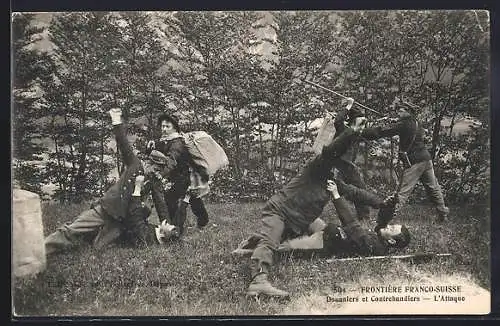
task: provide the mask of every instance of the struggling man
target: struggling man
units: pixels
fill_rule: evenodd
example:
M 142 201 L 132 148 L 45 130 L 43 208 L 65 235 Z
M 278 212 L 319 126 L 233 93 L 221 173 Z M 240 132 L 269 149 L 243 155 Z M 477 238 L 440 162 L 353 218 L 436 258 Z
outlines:
M 273 287 L 268 280 L 268 275 L 273 262 L 273 254 L 277 249 L 284 234 L 294 237 L 300 236 L 306 233 L 310 224 L 319 217 L 329 200 L 329 193 L 326 188 L 328 179 L 332 178 L 333 169 L 340 158 L 356 140 L 360 132 L 364 127 L 365 120 L 355 119 L 353 123 L 322 149 L 321 153 L 309 162 L 300 173 L 296 176 L 283 188 L 269 199 L 262 211 L 262 226 L 255 236 L 258 241 L 251 257 L 251 272 L 252 280 L 248 289 L 248 295 L 263 294 L 275 296 L 288 296 L 287 292 Z
M 176 234 L 175 228 L 167 222 L 168 214 L 163 195 L 163 189 L 165 185 L 160 182 L 163 178 L 161 172 L 165 165 L 166 159 L 164 155 L 157 151 L 151 152 L 145 160 L 141 161 L 134 153 L 126 137 L 126 131 L 121 118 L 122 113 L 120 109 L 112 109 L 109 113 L 111 117 L 115 138 L 125 166 L 118 180 L 104 195 L 98 202 L 92 204 L 91 208 L 79 214 L 73 222 L 66 223 L 45 239 L 46 254 L 52 254 L 73 247 L 85 235 L 97 233 L 92 243 L 96 249 L 100 249 L 116 240 L 122 235 L 127 235 L 134 243 L 147 243 L 156 237 L 159 243 L 165 238 Z M 151 227 L 146 224 L 150 210 L 144 205 L 142 200 L 148 193 L 152 194 L 155 207 L 162 225 Z M 150 236 L 154 230 L 154 237 Z
M 327 180 L 327 188 L 341 224 L 331 223 L 326 224 L 319 218 L 310 224 L 308 234 L 296 238 L 284 237 L 278 248 L 279 251 L 299 250 L 320 253 L 326 256 L 344 257 L 355 256 L 380 256 L 385 255 L 393 248 L 404 248 L 410 243 L 410 233 L 404 225 L 394 224 L 388 224 L 393 215 L 397 197 L 391 196 L 386 199 L 378 212 L 377 223 L 374 231 L 364 229 L 351 211 L 344 197 L 340 194 L 339 189 L 334 180 Z M 239 255 L 247 255 L 252 253 L 258 242 L 258 237 L 254 236 L 242 242 L 232 254 Z M 261 293 L 254 287 L 249 289 L 250 294 L 257 294 Z
M 398 111 L 399 118 L 397 122 L 388 125 L 369 128 L 364 129 L 360 136 L 368 140 L 372 140 L 385 137 L 399 136 L 399 157 L 404 167 L 399 194 L 400 204 L 404 204 L 419 180 L 423 183 L 428 195 L 436 208 L 438 215 L 438 221 L 441 222 L 445 220 L 449 213 L 449 209 L 445 204 L 441 188 L 435 175 L 431 156 L 425 145 L 424 138 L 425 130 L 417 120 L 411 107 L 401 102 L 396 101 L 394 104 Z
M 209 218 L 208 213 L 200 196 L 191 195 L 190 186 L 193 184 L 192 179 L 194 174 L 200 177 L 203 182 L 208 182 L 208 174 L 194 163 L 186 147 L 185 143 L 178 120 L 173 116 L 162 114 L 157 121 L 157 126 L 161 132 L 161 138 L 155 141 L 153 140 L 148 143 L 148 148 L 157 150 L 164 154 L 167 158 L 165 170 L 167 175 L 173 186 L 165 192 L 165 200 L 167 204 L 169 214 L 173 222 L 183 234 L 186 215 L 185 207 L 189 204 L 193 213 L 197 219 L 197 227 L 202 228 L 208 224 Z
M 340 177 L 347 183 L 362 189 L 366 189 L 366 185 L 359 169 L 354 162 L 356 158 L 356 153 L 355 148 L 358 142 L 356 140 L 351 147 L 344 153 L 336 163 L 336 167 L 340 173 Z M 361 121 L 366 120 L 365 114 L 361 110 L 352 107 L 354 102 L 354 98 L 347 98 L 348 103 L 345 109 L 340 111 L 335 117 L 334 124 L 336 132 L 334 138 L 341 134 L 351 124 L 355 123 L 356 120 Z M 361 220 L 365 219 L 370 220 L 370 207 L 359 202 L 354 202 L 358 219 Z

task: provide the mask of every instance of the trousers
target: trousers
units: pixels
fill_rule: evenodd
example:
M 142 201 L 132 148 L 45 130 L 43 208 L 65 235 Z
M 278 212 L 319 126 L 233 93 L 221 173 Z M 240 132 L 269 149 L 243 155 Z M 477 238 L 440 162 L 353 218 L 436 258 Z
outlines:
M 432 161 L 430 160 L 425 161 L 414 164 L 403 172 L 401 187 L 399 194 L 400 204 L 403 204 L 407 202 L 409 196 L 419 180 L 421 181 L 424 186 L 431 201 L 439 212 L 444 214 L 448 212 L 448 209 L 445 204 L 441 188 L 435 175 Z
M 182 204 L 182 200 L 186 194 L 187 186 L 185 188 L 182 184 L 181 186 L 175 186 L 173 187 L 165 193 L 165 199 L 167 206 L 169 215 L 171 220 L 170 223 L 176 225 L 182 230 L 183 230 L 186 217 L 186 213 L 185 208 Z M 190 198 L 189 204 L 193 213 L 196 217 L 199 225 L 204 226 L 208 223 L 209 217 L 202 198 L 199 198 L 194 196 Z
M 45 238 L 45 246 L 47 255 L 66 250 L 74 246 L 84 235 L 92 233 L 98 233 L 93 241 L 94 248 L 101 249 L 115 240 L 122 234 L 122 226 L 120 222 L 107 214 L 99 204 L 78 215 L 73 222 L 68 222 L 61 226 L 54 232 Z
M 260 230 L 255 234 L 259 239 L 255 249 L 250 259 L 253 261 L 259 266 L 267 270 L 273 265 L 273 255 L 283 240 L 290 237 L 291 238 L 298 236 L 297 232 L 286 225 L 284 218 L 277 213 L 265 207 L 262 213 L 262 224 Z

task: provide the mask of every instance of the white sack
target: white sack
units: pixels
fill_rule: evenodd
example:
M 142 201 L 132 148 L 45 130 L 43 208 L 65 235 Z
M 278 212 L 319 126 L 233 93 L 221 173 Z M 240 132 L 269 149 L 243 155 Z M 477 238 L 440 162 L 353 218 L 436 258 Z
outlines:
M 12 226 L 12 252 L 13 274 L 19 277 L 35 274 L 44 270 L 46 266 L 46 260 L 42 220 L 41 203 L 39 195 L 22 189 L 13 189 L 13 203 Z

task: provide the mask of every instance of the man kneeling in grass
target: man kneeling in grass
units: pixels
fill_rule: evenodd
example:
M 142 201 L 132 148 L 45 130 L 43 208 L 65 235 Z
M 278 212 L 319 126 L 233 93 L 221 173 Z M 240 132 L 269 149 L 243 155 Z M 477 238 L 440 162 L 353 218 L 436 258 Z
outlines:
M 302 250 L 309 251 L 313 250 L 329 256 L 349 256 L 356 255 L 361 256 L 386 255 L 391 247 L 398 248 L 405 248 L 410 243 L 410 235 L 408 230 L 405 226 L 397 224 L 388 225 L 392 218 L 397 201 L 397 197 L 391 196 L 378 206 L 379 210 L 375 230 L 371 231 L 364 229 L 351 211 L 344 196 L 340 195 L 337 185 L 333 180 L 327 180 L 327 191 L 329 192 L 341 223 L 341 226 L 331 223 L 326 224 L 318 218 L 309 227 L 309 235 L 298 235 L 290 230 L 279 235 L 281 242 L 276 251 Z M 259 273 L 252 275 L 253 279 L 248 288 L 247 295 L 254 296 L 261 294 L 280 297 L 288 296 L 288 293 L 272 286 L 267 279 L 267 275 L 270 265 L 269 263 L 266 269 L 262 268 Z M 272 233 L 268 234 L 257 234 L 242 242 L 233 254 L 242 255 L 251 254 L 254 261 L 262 237 L 274 236 Z
M 46 255 L 52 254 L 73 247 L 83 235 L 97 233 L 94 239 L 94 247 L 99 250 L 123 235 L 135 244 L 163 243 L 165 239 L 176 235 L 176 227 L 168 223 L 169 219 L 166 204 L 164 200 L 162 178 L 166 157 L 158 151 L 154 151 L 141 161 L 133 151 L 126 137 L 126 130 L 122 122 L 121 109 L 113 109 L 109 111 L 117 144 L 123 160 L 125 167 L 118 181 L 110 188 L 106 192 L 102 198 L 89 209 L 81 213 L 73 222 L 64 224 L 45 239 Z M 160 225 L 149 225 L 147 221 L 150 211 L 144 204 L 142 199 L 151 192 L 159 218 L 163 221 Z

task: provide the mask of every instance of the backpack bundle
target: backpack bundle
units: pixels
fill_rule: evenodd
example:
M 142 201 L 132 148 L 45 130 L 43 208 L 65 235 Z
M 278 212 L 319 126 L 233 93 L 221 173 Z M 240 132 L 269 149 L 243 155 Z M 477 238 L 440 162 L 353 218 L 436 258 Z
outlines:
M 323 146 L 328 145 L 333 139 L 335 135 L 336 131 L 334 123 L 335 123 L 335 117 L 329 112 L 327 112 L 325 117 L 316 137 L 316 138 L 312 147 L 313 152 L 318 155 L 322 152 Z
M 183 134 L 185 141 L 186 147 L 195 164 L 205 169 L 209 176 L 213 176 L 217 171 L 224 168 L 229 165 L 229 160 L 223 148 L 205 131 L 191 131 Z

